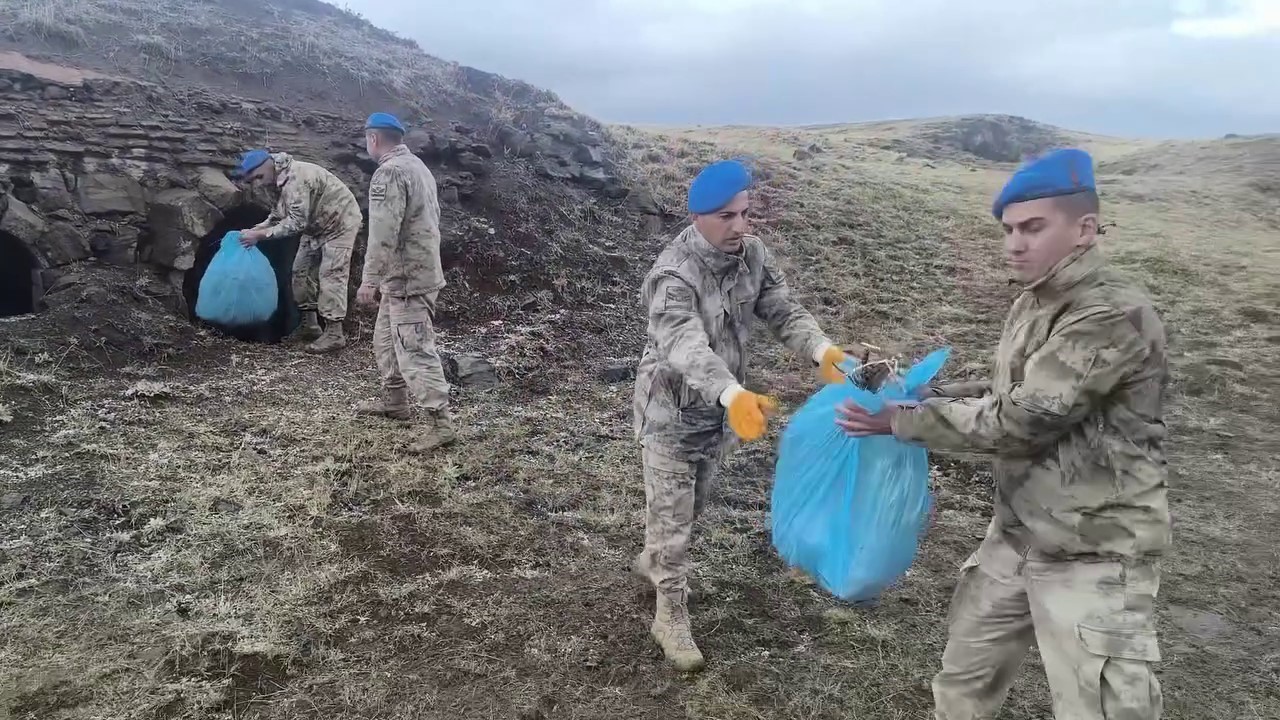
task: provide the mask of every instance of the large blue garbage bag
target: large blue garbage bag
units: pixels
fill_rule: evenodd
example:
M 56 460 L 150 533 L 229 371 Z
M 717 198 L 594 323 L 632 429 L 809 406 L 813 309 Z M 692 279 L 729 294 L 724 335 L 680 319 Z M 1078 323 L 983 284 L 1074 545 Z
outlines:
M 197 317 L 214 324 L 233 327 L 263 323 L 271 318 L 278 305 L 278 288 L 276 274 L 269 260 L 257 247 L 245 248 L 240 244 L 240 232 L 232 231 L 223 236 L 219 249 L 210 262 L 200 282 L 195 310 Z
M 825 590 L 844 600 L 856 602 L 873 599 L 910 569 L 931 508 L 927 451 L 889 436 L 850 438 L 836 424 L 836 407 L 848 398 L 872 413 L 882 408 L 886 401 L 912 399 L 917 389 L 929 383 L 940 371 L 950 352 L 946 347 L 929 354 L 900 377 L 890 379 L 877 393 L 848 382 L 819 389 L 793 416 L 781 436 L 771 507 L 773 544 L 785 562 L 812 575 Z

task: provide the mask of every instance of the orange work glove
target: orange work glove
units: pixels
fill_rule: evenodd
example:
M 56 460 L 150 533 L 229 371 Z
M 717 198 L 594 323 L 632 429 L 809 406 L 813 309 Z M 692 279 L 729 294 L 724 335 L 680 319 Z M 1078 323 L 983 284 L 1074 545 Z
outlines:
M 819 375 L 823 382 L 830 384 L 841 384 L 847 380 L 845 374 L 838 366 L 849 358 L 839 347 L 833 346 L 827 349 L 821 359 L 819 369 Z
M 733 399 L 728 408 L 728 421 L 731 428 L 741 439 L 748 442 L 756 440 L 763 436 L 766 429 L 767 417 L 778 409 L 778 404 L 774 399 L 748 391 L 743 390 Z

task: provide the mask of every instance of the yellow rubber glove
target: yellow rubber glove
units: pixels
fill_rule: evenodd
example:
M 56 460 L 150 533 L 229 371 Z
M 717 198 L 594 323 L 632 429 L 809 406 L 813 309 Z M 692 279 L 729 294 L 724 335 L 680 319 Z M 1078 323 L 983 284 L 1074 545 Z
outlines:
M 845 374 L 838 366 L 849 358 L 839 347 L 831 346 L 824 353 L 819 365 L 819 375 L 823 382 L 830 384 L 841 384 L 847 380 Z
M 764 435 L 767 423 L 767 417 L 777 410 L 778 404 L 774 399 L 745 390 L 738 393 L 728 407 L 728 421 L 731 428 L 742 440 L 748 442 L 756 440 Z

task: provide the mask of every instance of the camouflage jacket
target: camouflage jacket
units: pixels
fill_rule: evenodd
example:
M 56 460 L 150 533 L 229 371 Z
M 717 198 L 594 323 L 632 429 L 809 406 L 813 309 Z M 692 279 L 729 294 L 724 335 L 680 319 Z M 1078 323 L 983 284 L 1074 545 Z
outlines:
M 996 356 L 991 384 L 942 387 L 943 398 L 926 400 L 914 410 L 897 413 L 893 426 L 896 437 L 939 451 L 981 452 L 995 456 L 994 524 L 1014 546 L 1053 557 L 1093 556 L 1130 557 L 1161 554 L 1172 540 L 1168 508 L 1163 405 L 1168 376 L 1164 327 L 1147 297 L 1106 267 L 1100 251 L 1092 248 L 1071 255 L 1043 279 L 1025 288 L 1011 307 Z
M 362 285 L 380 287 L 383 293 L 395 296 L 412 296 L 436 292 L 445 286 L 440 254 L 440 207 L 434 177 L 422 161 L 401 144 L 381 158 L 369 186 L 369 235 L 362 280 Z
M 668 445 L 697 451 L 719 441 L 726 416 L 720 396 L 743 383 L 748 359 L 746 349 L 754 317 L 759 317 L 789 350 L 813 360 L 830 344 L 814 318 L 791 297 L 789 287 L 773 256 L 757 236 L 745 236 L 741 252 L 731 255 L 714 247 L 691 225 L 662 251 L 641 286 L 641 303 L 648 311 L 648 341 L 638 368 L 633 400 L 636 437 L 653 438 Z
M 312 163 L 296 160 L 288 153 L 273 153 L 271 157 L 276 169 L 276 183 L 279 190 L 279 198 L 268 218 L 256 227 L 267 230 L 267 239 L 300 235 L 306 235 L 322 242 L 335 241 L 353 243 L 363 220 L 357 200 L 345 183 L 323 167 Z

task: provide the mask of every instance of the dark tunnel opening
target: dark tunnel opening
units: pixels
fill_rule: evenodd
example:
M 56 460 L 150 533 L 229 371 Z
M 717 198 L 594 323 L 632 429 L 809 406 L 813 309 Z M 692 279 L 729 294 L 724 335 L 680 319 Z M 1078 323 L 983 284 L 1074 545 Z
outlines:
M 6 232 L 0 232 L 0 317 L 9 317 L 35 313 L 37 284 L 35 278 L 38 266 L 34 257 L 20 240 Z
M 298 237 L 291 237 L 262 241 L 256 246 L 267 257 L 275 271 L 278 290 L 278 307 L 267 322 L 245 326 L 226 326 L 201 320 L 195 313 L 200 284 L 226 233 L 246 229 L 266 219 L 268 211 L 254 205 L 240 205 L 225 211 L 223 220 L 202 240 L 196 254 L 193 267 L 187 271 L 184 280 L 184 294 L 190 319 L 197 324 L 212 328 L 227 336 L 248 342 L 277 343 L 297 327 L 301 317 L 292 296 L 292 267 L 298 244 Z

